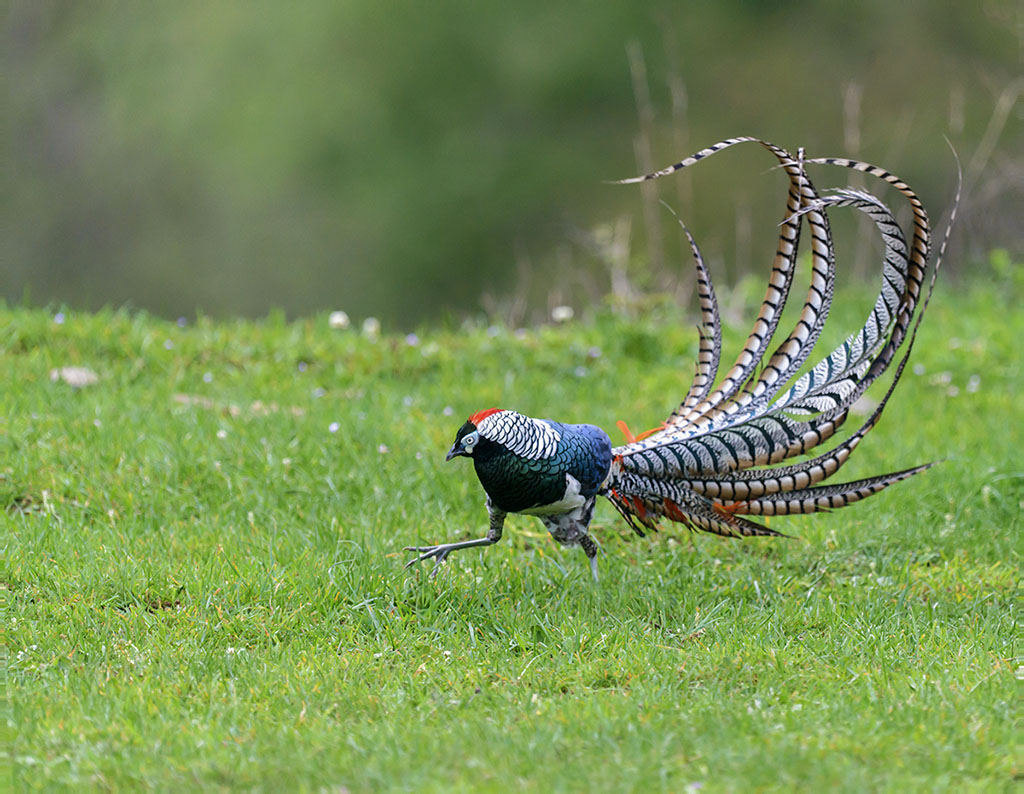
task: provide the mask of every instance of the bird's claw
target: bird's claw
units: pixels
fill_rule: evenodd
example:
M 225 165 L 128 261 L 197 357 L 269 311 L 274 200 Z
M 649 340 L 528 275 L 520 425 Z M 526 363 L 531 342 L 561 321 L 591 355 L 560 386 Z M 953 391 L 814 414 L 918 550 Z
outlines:
M 434 565 L 431 571 L 431 577 L 435 576 L 441 563 L 445 561 L 452 550 L 451 546 L 447 544 L 439 544 L 432 546 L 414 546 L 404 547 L 403 551 L 409 551 L 419 553 L 419 556 L 412 559 L 403 566 L 407 569 L 418 563 L 434 557 Z

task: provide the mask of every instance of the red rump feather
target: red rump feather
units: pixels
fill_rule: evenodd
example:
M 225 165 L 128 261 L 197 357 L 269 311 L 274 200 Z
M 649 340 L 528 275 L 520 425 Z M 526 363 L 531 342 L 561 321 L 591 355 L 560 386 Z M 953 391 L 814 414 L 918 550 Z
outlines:
M 493 414 L 500 412 L 505 409 L 495 408 L 491 408 L 475 412 L 469 416 L 468 421 L 472 423 L 474 426 L 478 426 L 485 418 Z

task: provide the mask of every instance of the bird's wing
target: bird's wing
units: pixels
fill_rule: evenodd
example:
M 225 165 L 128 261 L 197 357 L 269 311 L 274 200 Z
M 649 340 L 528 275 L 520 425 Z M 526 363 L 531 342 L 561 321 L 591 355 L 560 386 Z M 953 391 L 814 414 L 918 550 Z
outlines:
M 559 453 L 567 472 L 580 483 L 580 491 L 583 496 L 589 497 L 597 494 L 605 479 L 611 462 L 611 443 L 606 433 L 598 427 L 588 424 L 567 425 L 555 422 L 562 432 L 563 445 Z

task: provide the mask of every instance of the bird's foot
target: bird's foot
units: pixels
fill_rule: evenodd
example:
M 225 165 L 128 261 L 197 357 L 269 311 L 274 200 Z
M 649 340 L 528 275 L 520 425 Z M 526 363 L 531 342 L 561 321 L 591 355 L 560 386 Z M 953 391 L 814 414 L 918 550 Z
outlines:
M 405 564 L 405 568 L 407 569 L 420 562 L 433 558 L 434 564 L 431 573 L 432 577 L 436 575 L 439 567 L 447 558 L 449 554 L 453 551 L 456 544 L 440 544 L 432 546 L 416 546 L 404 547 L 404 551 L 409 551 L 419 553 L 419 556 L 415 557 Z
M 407 562 L 404 568 L 408 568 L 417 563 L 431 558 L 435 560 L 430 576 L 435 576 L 441 563 L 445 561 L 451 552 L 460 549 L 491 545 L 497 540 L 488 537 L 478 539 L 445 544 L 439 544 L 431 546 L 416 546 L 404 547 L 405 551 L 416 552 L 420 555 Z

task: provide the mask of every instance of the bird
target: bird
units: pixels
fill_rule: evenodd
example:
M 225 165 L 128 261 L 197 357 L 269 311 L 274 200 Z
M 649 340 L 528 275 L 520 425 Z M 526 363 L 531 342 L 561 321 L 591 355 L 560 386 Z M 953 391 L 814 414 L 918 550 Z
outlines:
M 932 232 L 928 214 L 916 193 L 896 174 L 862 161 L 835 157 L 806 158 L 803 148 L 795 156 L 775 144 L 751 136 L 725 139 L 657 172 L 616 182 L 632 184 L 668 176 L 733 146 L 755 142 L 773 155 L 789 180 L 786 203 L 767 289 L 753 327 L 732 367 L 718 380 L 722 348 L 721 320 L 711 276 L 693 236 L 681 221 L 694 263 L 701 317 L 697 360 L 690 389 L 661 425 L 635 437 L 621 421 L 627 443 L 613 448 L 609 435 L 598 426 L 532 418 L 514 410 L 491 408 L 473 413 L 459 429 L 445 460 L 470 457 L 485 494 L 490 526 L 483 538 L 404 548 L 416 554 L 405 567 L 433 558 L 433 575 L 453 551 L 499 543 L 508 513 L 537 515 L 557 543 L 583 549 L 596 581 L 598 545 L 589 530 L 598 495 L 610 501 L 637 536 L 658 528 L 662 519 L 725 537 L 786 536 L 751 518 L 806 514 L 845 507 L 931 468 L 933 462 L 839 484 L 821 484 L 838 472 L 880 418 L 903 373 L 937 277 L 959 201 L 959 186 L 939 252 L 931 264 Z M 803 368 L 820 336 L 833 301 L 836 263 L 828 215 L 843 208 L 853 208 L 871 219 L 884 244 L 881 289 L 864 325 L 811 367 Z M 811 164 L 856 170 L 881 180 L 906 198 L 913 216 L 910 244 L 888 206 L 865 189 L 841 188 L 817 193 L 805 169 Z M 868 419 L 843 442 L 811 458 L 780 466 L 827 443 L 850 416 L 850 408 L 892 364 L 905 346 L 891 383 Z M 810 285 L 796 324 L 768 355 L 793 283 L 801 234 L 804 226 L 810 239 Z

